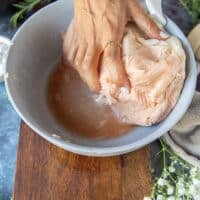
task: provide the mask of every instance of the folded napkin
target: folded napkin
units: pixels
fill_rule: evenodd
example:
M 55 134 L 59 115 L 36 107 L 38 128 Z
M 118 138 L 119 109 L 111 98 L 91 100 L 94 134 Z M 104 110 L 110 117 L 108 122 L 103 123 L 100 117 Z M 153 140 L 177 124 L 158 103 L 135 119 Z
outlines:
M 188 110 L 184 116 L 173 128 L 170 132 L 170 134 L 175 141 L 180 145 L 188 152 L 197 156 L 200 157 L 200 92 L 196 91 L 191 104 Z M 198 69 L 198 74 L 200 71 L 200 63 L 197 63 Z

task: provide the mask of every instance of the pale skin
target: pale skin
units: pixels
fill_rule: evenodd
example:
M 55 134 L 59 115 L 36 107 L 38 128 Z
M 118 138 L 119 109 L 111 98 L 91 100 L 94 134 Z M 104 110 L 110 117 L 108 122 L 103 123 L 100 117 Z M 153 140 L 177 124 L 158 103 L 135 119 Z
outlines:
M 93 91 L 98 92 L 102 89 L 99 80 L 99 74 L 101 69 L 99 69 L 101 58 L 104 57 L 104 65 L 106 65 L 110 74 L 108 82 L 115 84 L 118 88 L 123 86 L 129 87 L 129 82 L 123 64 L 121 56 L 121 48 L 120 46 L 126 29 L 125 28 L 126 24 L 131 21 L 137 24 L 137 25 L 149 38 L 162 39 L 166 39 L 167 37 L 143 10 L 138 4 L 137 0 L 74 0 L 74 18 L 70 26 L 67 31 L 63 36 L 63 53 L 64 61 L 70 64 L 78 71 L 81 77 Z

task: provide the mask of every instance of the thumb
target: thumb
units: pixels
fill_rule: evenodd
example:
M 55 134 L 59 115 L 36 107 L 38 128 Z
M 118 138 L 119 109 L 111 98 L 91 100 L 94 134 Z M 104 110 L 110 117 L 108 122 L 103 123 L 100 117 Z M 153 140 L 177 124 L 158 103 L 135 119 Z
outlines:
M 132 19 L 137 25 L 149 38 L 154 39 L 164 40 L 168 38 L 169 36 L 169 35 L 161 30 L 157 25 L 148 15 L 141 7 L 137 1 L 138 0 L 128 0 L 128 4 L 129 14 L 130 14 Z

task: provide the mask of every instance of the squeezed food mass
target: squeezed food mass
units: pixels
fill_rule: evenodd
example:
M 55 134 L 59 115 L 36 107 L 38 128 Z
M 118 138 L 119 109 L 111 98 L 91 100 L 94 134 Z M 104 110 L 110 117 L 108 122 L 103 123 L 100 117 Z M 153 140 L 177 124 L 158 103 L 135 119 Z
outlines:
M 133 126 L 120 123 L 116 120 L 110 107 L 96 102 L 96 98 L 94 94 L 90 91 L 88 87 L 80 78 L 77 72 L 71 67 L 63 66 L 62 64 L 58 64 L 55 69 L 50 76 L 48 87 L 48 97 L 49 107 L 51 111 L 55 118 L 61 126 L 70 131 L 74 133 L 85 137 L 100 138 L 109 138 L 118 136 L 124 134 L 133 129 Z
M 131 86 L 130 91 L 123 87 L 119 88 L 109 80 L 112 80 L 111 74 L 109 70 L 109 66 L 103 61 L 107 58 L 102 58 L 100 69 L 100 80 L 102 89 L 100 95 L 106 97 L 107 102 L 111 105 L 116 116 L 121 122 L 145 126 L 149 126 L 163 120 L 175 106 L 181 92 L 185 78 L 185 69 L 186 57 L 181 43 L 178 38 L 171 36 L 166 40 L 149 39 L 133 24 L 129 24 L 127 27 L 127 34 L 124 36 L 122 44 L 122 53 L 125 69 Z

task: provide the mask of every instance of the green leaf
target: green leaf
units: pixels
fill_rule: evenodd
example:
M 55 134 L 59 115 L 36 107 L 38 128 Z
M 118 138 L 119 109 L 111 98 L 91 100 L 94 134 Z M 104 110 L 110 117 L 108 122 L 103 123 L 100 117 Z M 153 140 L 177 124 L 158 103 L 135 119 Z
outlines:
M 17 27 L 18 22 L 27 14 L 25 13 L 32 11 L 37 5 L 41 3 L 42 4 L 48 3 L 52 0 L 25 0 L 21 1 L 21 2 L 17 4 L 13 4 L 14 7 L 18 9 L 18 11 L 11 17 L 10 21 L 13 26 L 13 27 Z
M 200 19 L 200 0 L 179 0 L 180 3 L 185 9 L 191 17 L 193 25 L 196 25 Z
M 17 27 L 17 23 L 19 18 L 21 14 L 22 13 L 17 12 L 19 13 L 17 13 L 11 17 L 10 21 L 14 28 L 16 28 Z
M 12 5 L 16 8 L 23 9 L 26 7 L 24 5 L 18 4 L 14 4 Z

